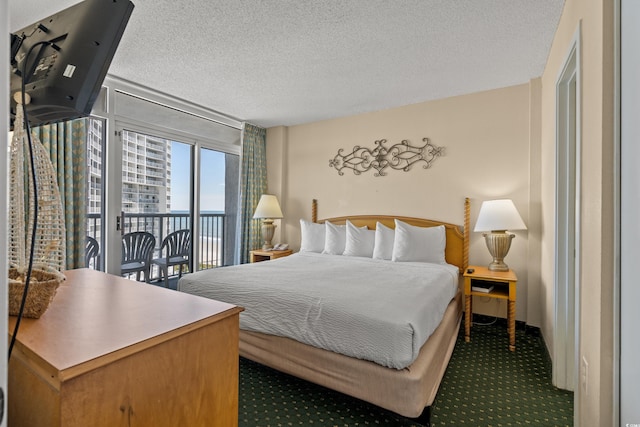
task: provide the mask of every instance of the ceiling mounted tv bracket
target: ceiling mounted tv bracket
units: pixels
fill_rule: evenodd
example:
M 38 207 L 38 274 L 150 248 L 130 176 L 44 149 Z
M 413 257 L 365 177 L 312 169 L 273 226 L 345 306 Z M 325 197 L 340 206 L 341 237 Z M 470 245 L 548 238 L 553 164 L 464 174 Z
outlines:
M 387 139 L 376 140 L 372 149 L 356 145 L 350 153 L 343 154 L 344 150 L 340 149 L 335 157 L 329 160 L 329 166 L 335 168 L 340 176 L 344 175 L 344 169 L 351 169 L 356 176 L 371 169 L 375 170 L 374 176 L 387 176 L 385 169 L 389 168 L 397 170 L 408 171 L 417 163 L 422 163 L 423 169 L 428 169 L 435 160 L 444 154 L 444 148 L 433 145 L 428 138 L 423 138 L 424 145 L 420 146 L 411 145 L 408 139 L 386 148 Z

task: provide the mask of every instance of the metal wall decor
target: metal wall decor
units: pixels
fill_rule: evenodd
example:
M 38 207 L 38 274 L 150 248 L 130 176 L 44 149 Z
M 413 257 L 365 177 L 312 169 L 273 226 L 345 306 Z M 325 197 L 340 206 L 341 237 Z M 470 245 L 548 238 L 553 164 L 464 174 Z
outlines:
M 374 176 L 387 176 L 385 169 L 389 168 L 397 170 L 409 171 L 415 163 L 423 162 L 423 169 L 428 169 L 438 156 L 443 155 L 444 148 L 433 145 L 428 138 L 423 138 L 424 146 L 412 146 L 408 140 L 404 140 L 387 148 L 387 139 L 375 140 L 375 148 L 371 149 L 356 145 L 351 152 L 343 155 L 343 149 L 339 149 L 337 154 L 334 158 L 329 160 L 329 166 L 335 168 L 340 176 L 344 175 L 343 169 L 351 169 L 355 175 L 375 169 Z

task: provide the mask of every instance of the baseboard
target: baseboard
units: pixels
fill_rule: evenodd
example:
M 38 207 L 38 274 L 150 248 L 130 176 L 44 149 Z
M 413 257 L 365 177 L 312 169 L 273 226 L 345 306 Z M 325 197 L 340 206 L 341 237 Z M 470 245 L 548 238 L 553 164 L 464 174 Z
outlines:
M 544 354 L 545 362 L 550 370 L 552 369 L 552 359 L 550 355 L 549 349 L 544 338 L 543 334 L 540 332 L 539 339 L 540 337 L 541 344 L 544 350 Z

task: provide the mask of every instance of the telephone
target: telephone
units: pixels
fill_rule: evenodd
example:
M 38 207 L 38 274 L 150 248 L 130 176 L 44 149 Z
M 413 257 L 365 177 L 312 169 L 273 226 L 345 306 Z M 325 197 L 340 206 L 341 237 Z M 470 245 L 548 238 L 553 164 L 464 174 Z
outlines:
M 273 248 L 274 251 L 280 251 L 287 250 L 289 247 L 289 245 L 285 243 L 279 243 L 281 244 L 276 244 Z

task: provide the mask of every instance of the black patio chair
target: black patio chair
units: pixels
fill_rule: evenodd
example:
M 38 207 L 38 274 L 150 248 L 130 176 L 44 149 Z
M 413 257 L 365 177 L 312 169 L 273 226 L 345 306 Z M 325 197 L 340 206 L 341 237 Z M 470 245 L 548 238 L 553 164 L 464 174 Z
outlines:
M 182 229 L 168 234 L 163 240 L 160 250 L 160 257 L 153 260 L 153 263 L 159 266 L 161 274 L 164 278 L 165 287 L 168 287 L 168 268 L 171 266 L 178 266 L 179 270 L 178 278 L 181 278 L 183 264 L 188 267 L 189 263 L 191 248 L 191 232 L 187 229 Z
M 125 234 L 122 238 L 122 251 L 121 274 L 123 276 L 136 272 L 136 280 L 140 282 L 140 272 L 144 273 L 145 282 L 149 283 L 150 279 L 151 263 L 156 240 L 152 234 L 147 232 L 138 231 Z
M 96 270 L 100 270 L 100 250 L 98 241 L 94 238 L 90 236 L 86 236 L 85 257 L 85 268 L 92 268 Z

